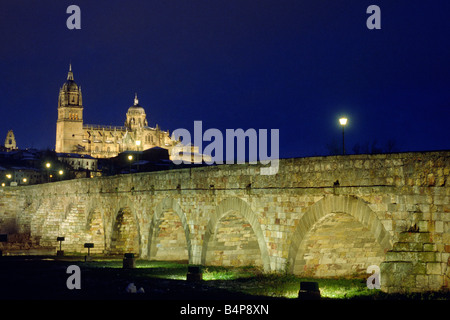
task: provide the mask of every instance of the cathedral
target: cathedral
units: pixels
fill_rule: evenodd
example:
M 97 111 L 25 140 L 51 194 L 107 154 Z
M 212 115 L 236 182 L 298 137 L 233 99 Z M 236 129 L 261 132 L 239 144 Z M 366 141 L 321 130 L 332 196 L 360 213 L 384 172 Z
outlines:
M 136 94 L 134 98 L 134 104 L 128 108 L 125 121 L 124 126 L 112 126 L 84 124 L 83 119 L 83 103 L 81 89 L 82 88 L 75 83 L 71 65 L 70 64 L 67 80 L 60 89 L 58 103 L 58 113 L 56 129 L 56 142 L 55 151 L 58 153 L 73 153 L 91 156 L 95 158 L 108 158 L 117 156 L 120 153 L 126 151 L 141 151 L 152 148 L 157 147 L 168 149 L 170 155 L 171 150 L 178 142 L 170 138 L 169 131 L 162 131 L 157 124 L 155 128 L 148 126 L 147 118 L 144 108 L 140 105 Z

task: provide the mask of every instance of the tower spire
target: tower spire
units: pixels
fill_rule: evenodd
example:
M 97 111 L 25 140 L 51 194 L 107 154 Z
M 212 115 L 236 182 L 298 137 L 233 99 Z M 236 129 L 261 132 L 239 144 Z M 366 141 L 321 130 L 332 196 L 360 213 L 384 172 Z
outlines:
M 137 97 L 137 93 L 135 93 L 134 104 L 134 105 L 138 105 L 139 102 Z
M 72 80 L 72 81 L 74 80 L 73 75 L 71 63 L 69 65 L 69 70 L 67 78 L 67 80 Z

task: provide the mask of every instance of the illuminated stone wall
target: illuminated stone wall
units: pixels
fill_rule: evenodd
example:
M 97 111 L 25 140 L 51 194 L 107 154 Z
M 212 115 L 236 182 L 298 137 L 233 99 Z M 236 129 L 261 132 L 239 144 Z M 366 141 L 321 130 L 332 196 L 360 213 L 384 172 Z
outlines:
M 171 210 L 164 213 L 161 218 L 158 230 L 155 233 L 155 253 L 150 258 L 155 260 L 170 261 L 188 261 L 189 259 L 185 234 L 182 223 L 177 215 Z
M 304 253 L 303 257 L 297 256 L 294 273 L 312 277 L 351 277 L 357 275 L 366 274 L 367 266 L 374 265 L 380 265 L 384 258 L 384 251 L 371 234 L 369 230 L 365 227 L 353 217 L 345 213 L 331 213 L 316 223 L 302 242 L 301 249 Z
M 450 247 L 450 152 L 426 152 L 383 155 L 357 155 L 288 159 L 281 160 L 278 174 L 274 176 L 260 176 L 260 165 L 229 165 L 64 181 L 40 185 L 2 188 L 0 196 L 0 233 L 8 233 L 10 242 L 0 244 L 4 254 L 57 251 L 56 236 L 66 236 L 62 248 L 67 252 L 85 253 L 84 242 L 93 242 L 96 255 L 131 251 L 144 258 L 188 260 L 193 264 L 258 265 L 266 271 L 285 271 L 301 274 L 317 270 L 315 276 L 363 275 L 370 264 L 378 264 L 393 276 L 382 278 L 382 287 L 387 291 L 439 289 L 448 286 Z M 433 253 L 433 262 L 428 253 L 418 254 L 417 243 L 402 235 L 414 226 L 429 237 L 420 250 Z M 404 284 L 394 281 L 396 273 L 409 275 Z M 410 242 L 411 248 L 397 243 Z M 121 212 L 126 212 L 127 218 L 120 219 Z M 126 242 L 122 236 L 134 240 Z
M 222 218 L 216 226 L 215 235 L 208 245 L 205 263 L 208 265 L 223 266 L 232 266 L 236 267 L 243 266 L 251 266 L 262 267 L 261 255 L 258 243 L 250 224 L 242 217 L 238 214 L 231 213 Z

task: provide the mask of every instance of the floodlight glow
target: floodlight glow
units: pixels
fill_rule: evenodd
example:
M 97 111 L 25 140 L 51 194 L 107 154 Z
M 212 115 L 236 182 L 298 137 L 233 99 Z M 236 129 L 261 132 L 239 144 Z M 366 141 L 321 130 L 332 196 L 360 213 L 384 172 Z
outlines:
M 345 126 L 347 123 L 348 119 L 346 118 L 340 118 L 339 121 L 341 125 Z

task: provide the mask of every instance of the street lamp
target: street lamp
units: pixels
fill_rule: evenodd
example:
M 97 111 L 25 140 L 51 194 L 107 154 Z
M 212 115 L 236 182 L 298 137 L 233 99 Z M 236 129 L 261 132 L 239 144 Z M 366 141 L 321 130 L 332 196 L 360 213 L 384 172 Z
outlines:
M 343 117 L 339 119 L 339 122 L 342 127 L 343 146 L 343 155 L 345 155 L 345 133 L 344 129 L 346 124 L 347 124 L 348 120 L 347 118 Z
M 128 159 L 130 162 L 130 168 L 129 172 L 131 175 L 131 171 L 133 156 L 132 155 L 128 155 Z
M 49 170 L 51 166 L 51 163 L 49 162 L 48 161 L 45 165 L 45 166 L 47 169 L 47 178 L 48 176 L 47 182 L 50 182 L 50 178 L 53 177 L 49 174 Z

